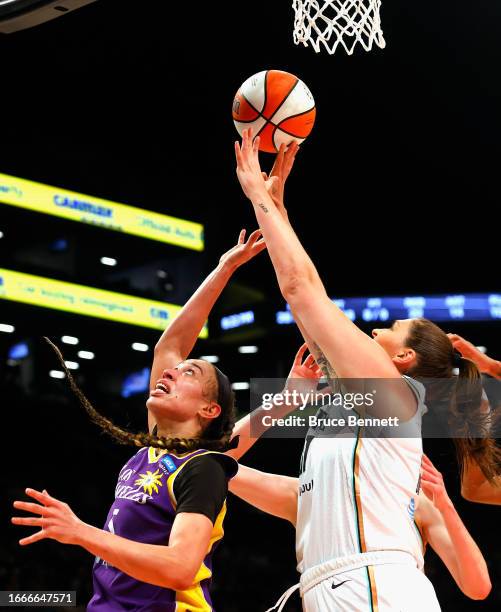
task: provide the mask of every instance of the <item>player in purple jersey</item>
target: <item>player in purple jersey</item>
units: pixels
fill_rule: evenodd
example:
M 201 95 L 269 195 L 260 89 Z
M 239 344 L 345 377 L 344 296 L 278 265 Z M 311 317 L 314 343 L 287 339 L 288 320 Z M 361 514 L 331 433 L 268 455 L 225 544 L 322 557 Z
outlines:
M 236 245 L 221 257 L 219 264 L 190 299 L 176 319 L 162 335 L 155 348 L 147 406 L 149 433 L 132 433 L 118 427 L 95 410 L 75 384 L 58 350 L 58 355 L 70 384 L 94 422 L 118 441 L 142 447 L 120 471 L 115 496 L 103 530 L 82 522 L 67 504 L 44 492 L 26 489 L 33 502 L 15 501 L 13 507 L 30 512 L 36 516 L 12 518 L 14 524 L 41 527 L 36 533 L 19 541 L 22 546 L 47 538 L 81 546 L 97 557 L 93 567 L 94 594 L 87 608 L 92 611 L 138 610 L 152 612 L 209 612 L 213 610 L 209 590 L 212 573 L 212 553 L 222 537 L 228 481 L 237 471 L 237 461 L 223 454 L 238 441 L 230 441 L 234 425 L 234 398 L 228 378 L 209 362 L 188 357 L 212 307 L 235 270 L 266 248 L 259 231 L 254 232 L 246 242 L 244 229 Z

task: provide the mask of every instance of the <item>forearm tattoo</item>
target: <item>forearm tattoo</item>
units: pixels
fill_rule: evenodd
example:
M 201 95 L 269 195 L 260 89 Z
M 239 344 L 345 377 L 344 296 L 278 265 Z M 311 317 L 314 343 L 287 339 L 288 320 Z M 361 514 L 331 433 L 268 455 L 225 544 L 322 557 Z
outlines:
M 268 208 L 262 203 L 258 204 L 258 206 L 266 213 L 268 213 Z
M 316 343 L 313 343 L 313 354 L 316 360 L 316 361 L 325 377 L 331 382 L 333 379 L 337 379 L 338 377 L 336 372 L 319 347 Z

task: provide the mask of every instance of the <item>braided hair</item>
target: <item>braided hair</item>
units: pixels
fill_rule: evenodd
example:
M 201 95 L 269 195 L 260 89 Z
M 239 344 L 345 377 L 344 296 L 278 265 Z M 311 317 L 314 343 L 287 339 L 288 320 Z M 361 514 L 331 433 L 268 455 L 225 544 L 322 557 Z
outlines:
M 65 373 L 71 389 L 87 412 L 91 420 L 116 441 L 121 444 L 142 447 L 149 446 L 182 453 L 193 451 L 201 448 L 223 452 L 235 448 L 238 444 L 238 436 L 231 438 L 235 422 L 235 398 L 228 379 L 219 369 L 214 366 L 216 374 L 218 403 L 221 407 L 221 414 L 211 422 L 204 432 L 204 438 L 185 438 L 156 436 L 156 426 L 151 434 L 143 432 L 134 433 L 119 427 L 95 409 L 78 386 L 66 365 L 62 354 L 58 347 L 46 337 L 44 338 L 54 351 Z

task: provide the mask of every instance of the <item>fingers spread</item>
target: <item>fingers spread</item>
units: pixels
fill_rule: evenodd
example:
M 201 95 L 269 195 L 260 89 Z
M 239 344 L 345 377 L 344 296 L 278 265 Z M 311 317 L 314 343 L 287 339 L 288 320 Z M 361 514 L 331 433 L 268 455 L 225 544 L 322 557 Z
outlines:
M 43 516 L 47 516 L 49 511 L 46 507 L 35 503 L 19 501 L 15 501 L 13 505 L 16 509 L 19 509 L 34 513 Z
M 25 493 L 29 496 L 34 498 L 38 501 L 47 506 L 62 506 L 64 503 L 45 492 L 41 492 L 30 488 L 27 488 Z
M 42 527 L 42 521 L 44 520 L 43 518 L 31 517 L 12 517 L 11 520 L 12 523 L 17 525 L 38 526 Z
M 47 535 L 45 531 L 42 530 L 30 536 L 22 539 L 18 543 L 23 546 L 31 544 L 40 540 L 44 539 L 48 536 Z

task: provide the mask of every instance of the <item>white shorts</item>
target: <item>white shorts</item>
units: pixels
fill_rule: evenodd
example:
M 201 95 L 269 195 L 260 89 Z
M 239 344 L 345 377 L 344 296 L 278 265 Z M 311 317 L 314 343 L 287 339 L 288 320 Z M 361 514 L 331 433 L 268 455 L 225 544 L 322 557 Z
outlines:
M 362 553 L 340 559 L 335 559 L 307 570 L 302 574 L 300 584 L 288 590 L 271 610 L 283 610 L 290 595 L 300 586 L 304 612 L 440 612 L 440 607 L 432 584 L 417 566 L 413 556 L 408 553 L 397 551 L 379 551 L 371 553 Z
M 388 564 L 368 566 L 340 573 L 326 579 L 304 593 L 303 600 L 303 611 L 308 612 L 439 612 L 440 607 L 430 580 L 418 568 L 408 564 Z M 370 573 L 372 573 L 373 584 L 370 588 Z

